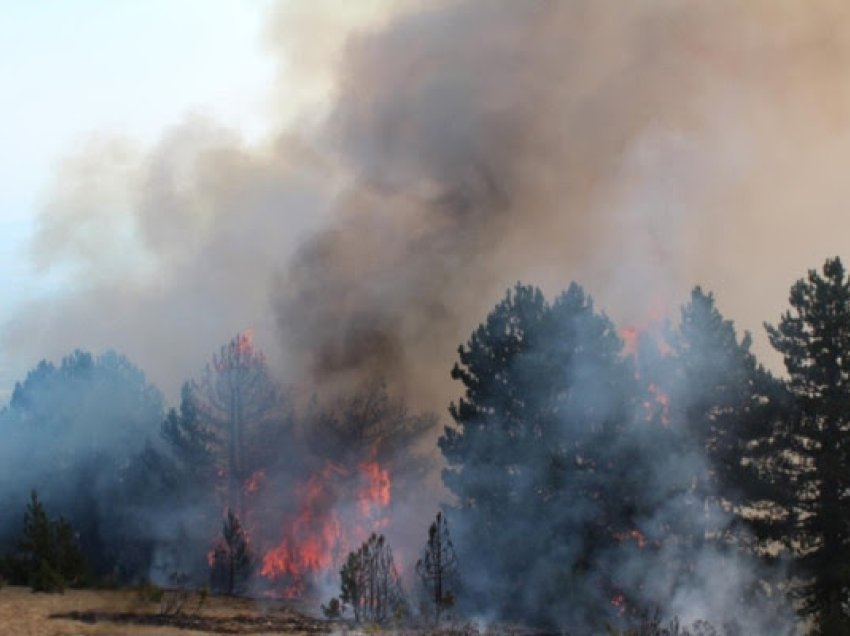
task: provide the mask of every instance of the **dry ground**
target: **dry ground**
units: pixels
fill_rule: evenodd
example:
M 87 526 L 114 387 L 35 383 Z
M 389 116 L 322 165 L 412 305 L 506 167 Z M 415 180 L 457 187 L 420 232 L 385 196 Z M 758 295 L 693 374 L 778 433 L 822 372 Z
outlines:
M 210 598 L 198 614 L 195 626 L 201 625 L 200 629 L 187 629 L 161 625 L 139 624 L 136 618 L 142 621 L 158 621 L 159 604 L 142 601 L 136 591 L 67 590 L 64 594 L 33 594 L 28 588 L 7 586 L 0 589 L 0 636 L 196 636 L 225 633 L 280 634 L 297 634 L 320 633 L 328 630 L 327 625 L 301 614 L 283 604 L 217 597 Z M 51 615 L 74 615 L 85 620 L 51 617 Z M 193 613 L 193 607 L 188 609 L 189 614 Z

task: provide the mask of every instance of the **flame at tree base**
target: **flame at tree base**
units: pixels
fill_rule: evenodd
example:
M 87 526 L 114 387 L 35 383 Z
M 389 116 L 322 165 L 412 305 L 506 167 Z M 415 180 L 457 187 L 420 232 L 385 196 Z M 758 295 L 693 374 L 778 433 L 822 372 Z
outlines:
M 386 511 L 391 501 L 391 484 L 389 472 L 373 460 L 359 464 L 355 471 L 329 461 L 295 490 L 299 501 L 296 515 L 284 522 L 283 537 L 279 543 L 264 554 L 259 574 L 277 587 L 272 594 L 286 598 L 297 598 L 305 595 L 310 585 L 333 575 L 349 551 L 368 537 L 370 533 L 387 525 Z

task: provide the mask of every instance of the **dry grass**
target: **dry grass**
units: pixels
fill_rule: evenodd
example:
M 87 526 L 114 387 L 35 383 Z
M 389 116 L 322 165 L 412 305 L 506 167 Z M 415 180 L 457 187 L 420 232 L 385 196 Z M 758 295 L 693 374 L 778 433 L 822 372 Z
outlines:
M 159 604 L 141 601 L 135 591 L 127 590 L 113 591 L 69 590 L 62 594 L 34 594 L 27 588 L 8 586 L 0 589 L 0 633 L 4 636 L 154 636 L 198 636 L 219 633 L 285 634 L 306 634 L 326 629 L 322 623 L 309 618 L 282 604 L 258 602 L 247 599 L 211 597 L 198 614 L 196 624 L 203 624 L 202 629 L 185 629 L 172 626 L 138 624 L 159 615 Z M 56 615 L 75 614 L 87 618 L 87 622 L 66 618 L 50 618 Z M 132 618 L 128 623 L 121 616 Z

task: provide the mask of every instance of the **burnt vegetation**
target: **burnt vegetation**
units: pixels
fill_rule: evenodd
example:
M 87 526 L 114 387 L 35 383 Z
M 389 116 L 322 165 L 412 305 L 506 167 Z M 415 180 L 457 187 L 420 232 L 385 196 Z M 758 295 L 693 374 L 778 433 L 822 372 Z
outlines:
M 451 375 L 463 393 L 449 408 L 450 421 L 438 436 L 435 415 L 414 412 L 378 378 L 359 388 L 303 400 L 277 383 L 248 335 L 241 334 L 215 354 L 198 381 L 186 381 L 177 408 L 165 411 L 161 395 L 128 360 L 117 354 L 73 353 L 57 366 L 43 361 L 17 386 L 1 416 L 4 500 L 2 577 L 46 592 L 82 585 L 155 584 L 172 620 L 197 621 L 209 584 L 214 592 L 232 595 L 278 594 L 313 599 L 330 584 L 340 593 L 321 607 L 333 621 L 473 631 L 467 619 L 484 615 L 509 624 L 580 634 L 783 634 L 803 625 L 817 635 L 846 634 L 850 626 L 850 462 L 850 282 L 840 260 L 833 259 L 792 286 L 789 310 L 766 329 L 772 345 L 783 357 L 788 377 L 780 380 L 756 361 L 748 333 L 740 337 L 708 292 L 695 287 L 676 324 L 661 324 L 627 339 L 577 283 L 550 301 L 534 286 L 516 284 L 461 346 Z M 424 519 L 409 538 L 391 516 L 398 501 L 417 502 L 435 465 L 436 437 L 450 499 L 428 526 Z M 396 564 L 389 541 L 424 541 L 410 563 Z

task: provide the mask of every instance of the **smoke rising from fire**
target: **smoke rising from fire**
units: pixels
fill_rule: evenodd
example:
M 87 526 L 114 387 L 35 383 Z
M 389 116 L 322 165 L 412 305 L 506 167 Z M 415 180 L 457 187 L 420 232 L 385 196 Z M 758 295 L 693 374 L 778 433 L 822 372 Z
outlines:
M 340 35 L 309 42 L 311 63 L 332 77 L 327 117 L 250 145 L 212 123 L 189 118 L 149 150 L 103 139 L 76 153 L 60 170 L 34 246 L 35 263 L 60 277 L 67 289 L 21 311 L 7 332 L 6 349 L 24 364 L 41 355 L 58 355 L 73 346 L 118 347 L 140 363 L 162 385 L 174 386 L 193 371 L 211 345 L 250 325 L 282 371 L 327 382 L 380 371 L 423 404 L 445 399 L 451 353 L 471 324 L 511 281 L 521 277 L 559 288 L 569 279 L 580 279 L 621 323 L 642 323 L 667 313 L 695 281 L 718 290 L 730 314 L 750 328 L 781 305 L 789 279 L 825 253 L 838 252 L 847 187 L 841 168 L 848 153 L 847 7 L 841 2 L 793 3 L 672 2 L 661 0 L 623 5 L 594 2 L 395 4 L 377 27 L 345 30 L 320 7 L 305 19 L 317 32 Z M 270 15 L 271 39 L 293 27 L 283 10 Z
M 33 246 L 33 265 L 57 280 L 57 292 L 22 309 L 5 332 L 4 351 L 22 368 L 77 348 L 122 350 L 170 395 L 197 371 L 215 345 L 250 326 L 282 380 L 325 393 L 380 376 L 415 407 L 441 411 L 456 391 L 448 376 L 457 345 L 515 279 L 529 280 L 556 291 L 577 279 L 620 324 L 642 327 L 666 317 L 695 282 L 717 292 L 726 313 L 754 331 L 764 318 L 780 314 L 789 282 L 809 265 L 843 249 L 850 185 L 843 172 L 850 154 L 850 7 L 837 0 L 804 3 L 732 0 L 613 2 L 610 1 L 388 3 L 366 23 L 340 21 L 329 3 L 299 15 L 322 38 L 293 38 L 292 14 L 276 8 L 268 19 L 273 53 L 307 60 L 305 112 L 255 143 L 192 115 L 150 148 L 96 136 L 60 167 Z

